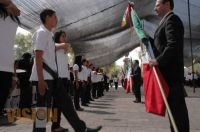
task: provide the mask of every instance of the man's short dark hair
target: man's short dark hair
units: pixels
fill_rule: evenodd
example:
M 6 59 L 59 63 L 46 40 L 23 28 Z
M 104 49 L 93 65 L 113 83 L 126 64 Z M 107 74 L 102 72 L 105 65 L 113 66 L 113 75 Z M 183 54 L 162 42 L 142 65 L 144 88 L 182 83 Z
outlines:
M 163 2 L 163 4 L 167 2 L 171 3 L 170 4 L 171 9 L 173 10 L 174 8 L 174 1 L 172 0 L 162 0 Z
M 86 59 L 82 59 L 82 65 L 85 61 L 86 62 L 88 61 Z
M 46 20 L 45 22 L 47 16 L 51 16 L 56 13 L 55 12 L 55 11 L 51 9 L 44 9 L 40 14 L 40 19 L 43 24 L 45 24 Z
M 135 63 L 139 65 L 139 60 L 135 60 Z

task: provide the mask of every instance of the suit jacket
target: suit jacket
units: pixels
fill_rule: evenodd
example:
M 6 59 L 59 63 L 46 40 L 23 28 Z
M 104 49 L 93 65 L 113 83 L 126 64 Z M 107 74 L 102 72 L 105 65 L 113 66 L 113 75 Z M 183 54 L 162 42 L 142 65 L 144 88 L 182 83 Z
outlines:
M 132 76 L 133 74 L 132 78 L 134 83 L 132 84 L 136 86 L 140 86 L 142 83 L 141 70 L 142 69 L 138 66 L 136 70 L 132 69 Z
M 154 40 L 154 52 L 156 59 L 158 62 L 158 66 L 161 72 L 169 86 L 174 84 L 177 83 L 183 83 L 184 79 L 184 72 L 183 53 L 183 45 L 184 33 L 184 29 L 183 24 L 179 17 L 172 12 L 167 15 L 159 26 L 155 33 Z

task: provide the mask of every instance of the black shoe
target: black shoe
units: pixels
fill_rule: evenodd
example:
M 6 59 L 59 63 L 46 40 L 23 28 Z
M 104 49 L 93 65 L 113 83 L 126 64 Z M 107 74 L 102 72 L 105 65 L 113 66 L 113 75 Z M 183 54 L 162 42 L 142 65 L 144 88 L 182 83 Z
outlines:
M 97 132 L 101 130 L 102 128 L 102 126 L 99 126 L 95 128 L 86 128 L 86 132 Z
M 85 103 L 83 104 L 82 105 L 82 106 L 89 107 L 89 105 Z
M 132 102 L 136 103 L 141 103 L 141 101 L 135 100 L 135 101 Z
M 89 104 L 92 102 L 88 101 L 85 103 Z
M 84 111 L 84 109 L 82 108 L 76 108 L 77 111 Z
M 65 128 L 61 127 L 58 128 L 51 131 L 54 132 L 69 132 L 69 130 Z
M 9 120 L 7 116 L 2 115 L 1 117 L 0 115 L 0 126 L 3 125 L 11 125 L 15 123 L 17 119 L 15 118 L 17 117 L 13 117 L 13 118 Z

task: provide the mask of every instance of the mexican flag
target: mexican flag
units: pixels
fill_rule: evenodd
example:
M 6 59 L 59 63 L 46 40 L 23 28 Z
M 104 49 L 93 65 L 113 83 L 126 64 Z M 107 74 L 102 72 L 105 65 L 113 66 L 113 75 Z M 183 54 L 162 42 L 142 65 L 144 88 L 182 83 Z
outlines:
M 159 85 L 160 82 L 164 90 L 164 92 L 167 98 L 169 92 L 169 88 L 163 77 L 158 68 L 159 67 L 155 67 L 156 73 L 157 71 L 158 78 L 157 80 L 155 73 L 152 66 L 151 68 L 148 64 L 150 59 L 151 59 L 155 58 L 153 52 L 151 45 L 148 38 L 145 34 L 142 27 L 141 21 L 136 12 L 133 8 L 131 4 L 129 4 L 127 8 L 129 10 L 125 12 L 126 16 L 128 16 L 124 18 L 131 17 L 133 28 L 137 35 L 141 41 L 142 45 L 141 44 L 142 54 L 142 61 L 143 67 L 142 71 L 144 92 L 145 100 L 145 104 L 146 110 L 147 112 L 162 116 L 165 116 L 166 110 L 165 104 L 160 90 Z M 159 81 L 158 83 L 158 79 L 159 79 Z
M 126 80 L 125 85 L 125 90 L 127 94 L 131 92 L 132 88 L 132 82 L 133 84 L 132 79 L 132 59 L 130 62 L 130 60 L 127 62 L 128 64 L 126 71 L 126 75 L 125 80 Z

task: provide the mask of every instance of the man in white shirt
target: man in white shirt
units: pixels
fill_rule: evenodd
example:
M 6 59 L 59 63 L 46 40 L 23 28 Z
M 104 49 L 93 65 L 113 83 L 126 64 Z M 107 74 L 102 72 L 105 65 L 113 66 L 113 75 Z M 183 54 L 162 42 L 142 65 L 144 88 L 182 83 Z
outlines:
M 90 101 L 94 101 L 91 96 L 91 92 L 92 86 L 91 77 L 93 65 L 91 64 L 90 63 L 87 59 L 86 63 L 87 71 L 87 75 L 88 81 L 86 91 L 86 103 L 90 103 Z
M 83 59 L 82 61 L 82 65 L 83 79 L 83 83 L 81 91 L 81 100 L 82 106 L 86 106 L 87 107 L 88 106 L 86 96 L 87 87 L 88 79 L 88 71 L 86 65 L 87 61 L 86 63 L 86 59 Z
M 82 56 L 78 55 L 80 56 L 76 56 L 74 62 L 73 70 L 74 74 L 74 81 L 75 85 L 74 90 L 74 105 L 76 110 L 78 111 L 82 111 L 85 109 L 81 108 L 80 103 L 80 96 L 82 95 L 80 95 L 82 88 L 83 78 L 83 74 L 82 61 L 81 63 L 82 59 Z
M 97 71 L 95 67 L 93 67 L 91 75 L 92 87 L 92 95 L 93 99 L 97 99 L 98 98 L 97 95 L 98 84 L 98 80 Z
M 43 25 L 34 33 L 33 38 L 33 47 L 35 55 L 34 63 L 31 76 L 30 79 L 33 83 L 35 86 L 37 90 L 37 104 L 36 119 L 34 122 L 33 132 L 45 132 L 46 130 L 47 111 L 46 110 L 47 108 L 51 108 L 51 102 L 52 96 L 56 101 L 59 109 L 61 109 L 65 117 L 69 122 L 76 132 L 95 132 L 99 131 L 102 127 L 98 127 L 95 129 L 86 128 L 85 122 L 82 121 L 78 116 L 74 108 L 71 98 L 67 93 L 67 90 L 60 84 L 59 88 L 58 86 L 57 86 L 55 81 L 56 78 L 52 76 L 48 70 L 47 71 L 47 67 L 44 71 L 45 66 L 44 63 L 48 66 L 50 70 L 56 73 L 57 73 L 56 63 L 55 48 L 55 44 L 53 38 L 52 29 L 56 27 L 57 23 L 57 17 L 55 11 L 54 11 L 50 9 L 46 9 L 41 12 L 40 17 L 41 20 Z

